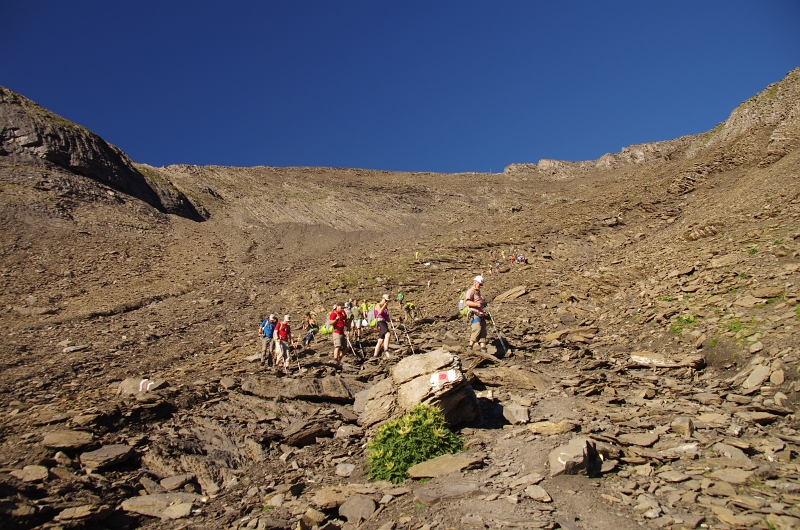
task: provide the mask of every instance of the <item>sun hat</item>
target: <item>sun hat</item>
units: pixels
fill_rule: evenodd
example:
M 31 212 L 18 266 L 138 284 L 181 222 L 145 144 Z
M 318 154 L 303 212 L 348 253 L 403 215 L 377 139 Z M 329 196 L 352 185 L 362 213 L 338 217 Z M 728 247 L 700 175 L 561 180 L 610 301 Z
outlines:
M 484 277 L 483 279 L 482 275 L 479 275 L 474 278 L 474 281 L 476 281 L 481 284 L 485 283 L 484 282 Z

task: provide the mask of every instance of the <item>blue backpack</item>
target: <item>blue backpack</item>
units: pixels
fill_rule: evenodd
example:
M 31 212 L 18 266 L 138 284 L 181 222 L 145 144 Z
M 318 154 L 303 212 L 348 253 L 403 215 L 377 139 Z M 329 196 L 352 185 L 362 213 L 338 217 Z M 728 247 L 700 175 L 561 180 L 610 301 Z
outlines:
M 262 331 L 263 335 L 268 338 L 272 338 L 274 331 L 276 323 L 268 320 L 264 320 L 261 324 L 260 330 Z

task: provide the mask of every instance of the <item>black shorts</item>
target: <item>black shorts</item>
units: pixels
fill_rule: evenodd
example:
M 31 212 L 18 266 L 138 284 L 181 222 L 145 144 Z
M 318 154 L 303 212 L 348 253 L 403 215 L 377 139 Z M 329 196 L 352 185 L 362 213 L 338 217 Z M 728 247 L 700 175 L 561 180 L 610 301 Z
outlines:
M 382 320 L 378 320 L 377 322 L 377 326 L 379 337 L 382 338 L 388 333 L 389 333 L 389 328 L 388 323 Z

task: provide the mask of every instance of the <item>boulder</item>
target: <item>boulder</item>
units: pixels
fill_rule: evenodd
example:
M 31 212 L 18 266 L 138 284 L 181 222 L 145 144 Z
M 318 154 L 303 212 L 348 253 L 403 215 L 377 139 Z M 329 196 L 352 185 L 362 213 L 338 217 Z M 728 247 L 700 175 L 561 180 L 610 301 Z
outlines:
M 741 385 L 745 389 L 750 389 L 760 387 L 768 377 L 770 373 L 770 366 L 760 365 L 756 365 L 751 373 Z
M 28 465 L 21 469 L 15 469 L 10 472 L 11 475 L 23 482 L 34 483 L 46 481 L 49 475 L 49 471 L 47 467 L 39 465 Z
M 345 485 L 338 486 L 331 486 L 323 488 L 315 492 L 308 501 L 322 510 L 331 510 L 337 508 L 343 504 L 352 493 L 352 491 Z
M 134 453 L 133 448 L 127 445 L 119 444 L 115 444 L 102 447 L 96 450 L 81 454 L 80 459 L 81 463 L 88 468 L 95 469 L 99 469 L 113 466 L 123 462 L 130 458 Z
M 316 419 L 310 420 L 300 420 L 290 425 L 283 433 L 285 443 L 289 445 L 300 447 L 315 443 L 318 437 L 330 437 L 332 432 L 330 425 L 325 421 L 321 421 Z
M 614 445 L 590 439 L 584 436 L 574 438 L 564 445 L 558 447 L 549 453 L 550 473 L 551 477 L 562 474 L 575 474 L 586 472 L 591 474 L 599 472 L 602 464 L 602 460 L 614 460 L 620 457 L 620 449 Z
M 630 353 L 630 361 L 632 365 L 637 366 L 671 368 L 677 368 L 688 367 L 696 369 L 702 369 L 705 365 L 705 360 L 702 355 L 692 354 L 683 355 L 675 358 L 669 357 L 659 353 L 647 351 L 638 351 Z
M 169 491 L 176 490 L 183 487 L 187 483 L 192 481 L 195 477 L 191 474 L 180 474 L 167 477 L 163 478 L 160 482 L 160 486 Z
M 267 399 L 283 399 L 290 400 L 297 399 L 316 402 L 353 403 L 355 399 L 353 394 L 341 378 L 334 376 L 328 376 L 320 379 L 310 378 L 283 380 L 279 382 L 276 377 L 253 377 L 242 382 L 241 388 L 243 392 Z
M 390 376 L 370 388 L 358 423 L 366 428 L 407 412 L 419 403 L 441 407 L 447 423 L 451 426 L 476 420 L 479 416 L 478 402 L 473 390 L 461 371 L 460 358 L 443 349 L 427 353 L 405 357 L 392 368 Z
M 529 408 L 513 403 L 509 404 L 503 405 L 503 415 L 505 419 L 509 421 L 512 425 L 525 424 L 529 421 Z
M 618 440 L 625 445 L 633 445 L 643 447 L 650 447 L 658 441 L 659 435 L 655 433 L 627 433 L 619 436 Z
M 76 521 L 87 522 L 101 521 L 109 518 L 114 513 L 114 509 L 110 506 L 106 505 L 94 505 L 90 504 L 66 508 L 53 518 L 57 521 L 67 521 L 72 522 Z
M 347 520 L 348 523 L 357 524 L 361 521 L 367 519 L 377 508 L 375 501 L 367 495 L 355 494 L 348 498 L 339 508 L 339 515 Z
M 488 386 L 508 386 L 516 389 L 535 390 L 543 390 L 550 387 L 553 383 L 548 378 L 540 374 L 518 368 L 502 367 L 491 367 L 473 370 L 475 375 L 479 381 Z
M 117 394 L 121 396 L 131 396 L 158 390 L 168 387 L 166 381 L 158 379 L 140 378 L 127 378 L 118 385 Z
M 529 425 L 528 428 L 533 434 L 553 435 L 562 434 L 576 430 L 577 424 L 568 420 L 563 420 L 559 422 L 542 421 L 544 422 L 536 422 Z
M 527 294 L 527 287 L 523 285 L 512 288 L 502 293 L 494 298 L 493 303 L 497 304 L 499 303 L 511 301 L 515 300 Z
M 78 450 L 90 445 L 93 441 L 93 434 L 82 431 L 54 431 L 45 433 L 42 445 L 50 449 L 67 450 Z
M 432 478 L 444 475 L 465 469 L 470 469 L 479 466 L 483 463 L 483 459 L 479 457 L 456 454 L 445 454 L 427 461 L 417 464 L 408 469 L 407 475 L 412 478 Z
M 198 498 L 196 494 L 182 493 L 163 493 L 161 494 L 138 496 L 126 499 L 122 502 L 121 506 L 123 510 L 153 517 L 165 518 L 175 518 L 177 514 L 174 509 L 165 513 L 166 509 L 174 505 L 189 504 L 196 502 Z M 177 510 L 182 513 L 182 509 Z

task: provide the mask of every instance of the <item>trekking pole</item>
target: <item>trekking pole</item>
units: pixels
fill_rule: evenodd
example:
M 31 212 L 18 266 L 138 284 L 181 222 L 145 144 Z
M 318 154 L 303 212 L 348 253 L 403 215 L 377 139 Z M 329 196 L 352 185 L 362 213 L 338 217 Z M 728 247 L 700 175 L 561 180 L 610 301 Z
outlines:
M 506 351 L 503 338 L 502 338 L 493 318 L 492 314 L 487 312 L 489 316 L 499 340 L 503 353 L 504 357 L 506 355 Z
M 405 333 L 411 349 L 412 353 L 413 356 L 415 353 L 409 334 L 406 327 L 404 323 L 402 323 L 403 327 Z
M 393 323 L 393 321 L 390 317 L 389 323 L 390 321 L 391 326 L 395 336 L 395 341 L 398 342 L 399 342 L 399 338 L 397 334 L 396 329 Z
M 297 346 L 296 344 L 293 340 L 291 346 L 298 367 L 298 371 L 302 370 L 301 369 L 301 366 L 299 362 L 299 356 L 297 352 Z
M 354 348 L 350 340 L 348 335 L 345 335 L 345 336 L 348 346 L 352 352 L 353 352 L 354 356 L 358 358 L 357 352 Z M 362 359 L 363 361 L 363 356 Z

